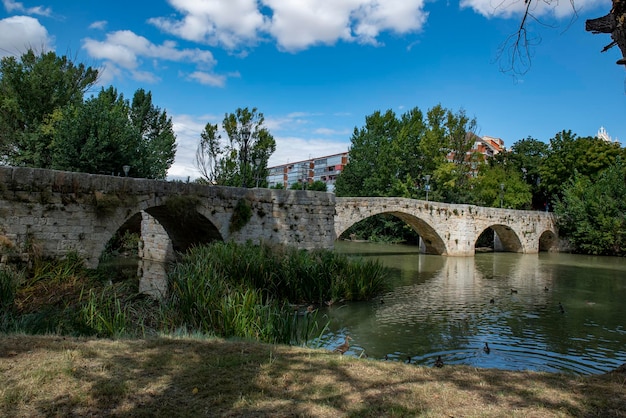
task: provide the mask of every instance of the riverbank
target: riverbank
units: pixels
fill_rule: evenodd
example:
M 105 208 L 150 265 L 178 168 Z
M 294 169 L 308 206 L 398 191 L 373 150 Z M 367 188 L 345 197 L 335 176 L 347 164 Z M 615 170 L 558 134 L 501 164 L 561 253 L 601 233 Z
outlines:
M 626 372 L 617 372 L 594 376 L 579 376 L 530 372 L 516 372 L 445 365 L 439 369 L 394 362 L 352 358 L 322 350 L 219 339 L 170 338 L 132 339 L 116 340 L 51 336 L 0 335 L 0 415 L 15 417 L 60 416 L 245 416 L 265 417 L 307 416 L 322 417 L 354 416 L 497 417 L 626 417 Z

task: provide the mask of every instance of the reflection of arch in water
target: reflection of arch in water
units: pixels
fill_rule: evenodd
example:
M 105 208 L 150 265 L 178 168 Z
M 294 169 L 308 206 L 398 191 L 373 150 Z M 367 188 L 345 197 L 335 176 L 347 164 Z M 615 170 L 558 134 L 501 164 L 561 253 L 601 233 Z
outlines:
M 391 215 L 403 221 L 415 231 L 422 239 L 425 248 L 424 252 L 427 254 L 432 254 L 443 255 L 447 254 L 447 248 L 442 238 L 432 226 L 422 219 L 407 213 L 396 211 L 391 211 L 387 212 L 383 212 L 373 213 L 368 217 L 361 219 L 354 223 L 346 226 L 344 230 L 339 232 L 338 238 L 342 238 L 346 230 L 357 223 L 376 215 Z

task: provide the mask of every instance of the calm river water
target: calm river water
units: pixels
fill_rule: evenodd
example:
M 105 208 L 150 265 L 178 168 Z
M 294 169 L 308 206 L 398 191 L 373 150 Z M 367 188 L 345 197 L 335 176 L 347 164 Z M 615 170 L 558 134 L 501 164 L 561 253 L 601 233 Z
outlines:
M 375 301 L 332 305 L 318 313 L 319 322 L 330 321 L 329 329 L 317 342 L 323 347 L 331 349 L 340 344 L 348 334 L 353 338 L 348 355 L 377 358 L 431 365 L 440 354 L 445 364 L 458 364 L 511 370 L 560 371 L 582 374 L 604 373 L 626 362 L 626 259 L 613 257 L 598 257 L 545 253 L 530 255 L 507 253 L 484 253 L 471 257 L 449 257 L 419 254 L 416 247 L 341 241 L 336 243 L 336 251 L 353 256 L 377 259 L 393 270 L 391 290 Z M 486 342 L 490 348 L 489 354 L 482 350 Z

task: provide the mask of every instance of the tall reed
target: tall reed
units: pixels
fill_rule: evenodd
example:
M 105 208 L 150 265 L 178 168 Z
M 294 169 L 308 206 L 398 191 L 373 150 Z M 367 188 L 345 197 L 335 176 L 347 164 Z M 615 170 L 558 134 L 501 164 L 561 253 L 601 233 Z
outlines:
M 18 286 L 21 280 L 18 272 L 12 268 L 8 267 L 0 266 L 0 313 L 4 313 L 8 312 L 12 309 Z
M 307 340 L 319 329 L 316 315 L 298 313 L 289 305 L 296 303 L 322 303 L 329 300 L 366 300 L 385 290 L 386 270 L 376 262 L 363 263 L 328 251 L 305 251 L 292 248 L 261 245 L 226 243 L 215 243 L 210 245 L 193 247 L 170 272 L 170 297 L 166 304 L 168 323 L 171 329 L 183 327 L 191 332 L 199 330 L 227 337 L 232 336 L 253 338 L 268 342 L 297 343 Z
M 115 293 L 106 288 L 100 291 L 92 289 L 87 293 L 85 302 L 80 310 L 81 316 L 85 324 L 102 337 L 116 337 L 126 335 L 131 325 L 129 320 L 129 316 L 127 311 L 128 307 L 122 303 Z

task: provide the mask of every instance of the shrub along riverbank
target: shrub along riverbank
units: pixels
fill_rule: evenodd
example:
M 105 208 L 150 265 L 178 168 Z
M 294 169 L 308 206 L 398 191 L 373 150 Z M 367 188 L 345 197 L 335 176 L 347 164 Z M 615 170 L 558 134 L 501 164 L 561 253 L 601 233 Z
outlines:
M 20 270 L 0 269 L 0 332 L 22 332 L 30 334 L 53 333 L 63 335 L 113 337 L 140 337 L 165 333 L 197 333 L 216 336 L 249 338 L 269 343 L 302 344 L 308 341 L 324 328 L 316 319 L 315 311 L 297 310 L 298 305 L 330 303 L 337 300 L 355 301 L 370 299 L 386 289 L 387 271 L 377 262 L 356 260 L 325 250 L 306 251 L 288 247 L 259 246 L 250 244 L 216 243 L 193 248 L 170 269 L 168 297 L 158 302 L 138 293 L 137 277 L 113 281 L 107 270 L 88 271 L 82 268 L 81 260 L 73 254 L 62 260 L 35 260 L 31 268 Z

